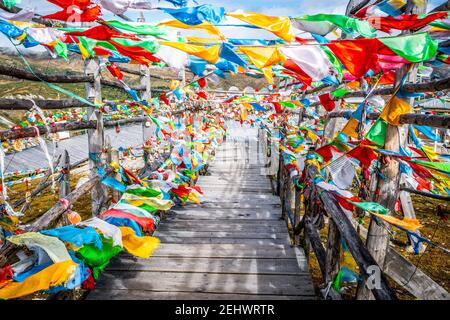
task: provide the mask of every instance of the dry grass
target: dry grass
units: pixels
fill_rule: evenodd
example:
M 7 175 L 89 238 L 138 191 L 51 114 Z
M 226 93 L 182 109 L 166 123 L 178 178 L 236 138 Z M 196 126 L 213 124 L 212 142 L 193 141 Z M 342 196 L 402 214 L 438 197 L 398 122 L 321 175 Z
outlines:
M 407 250 L 410 244 L 404 231 L 394 230 L 394 236 L 392 240 L 394 248 L 412 263 L 429 276 L 437 283 L 450 292 L 450 260 L 447 254 L 440 249 L 428 245 L 424 253 L 417 255 Z M 448 213 L 450 209 L 448 202 L 435 200 L 418 196 L 412 197 L 417 217 L 423 226 L 420 230 L 422 236 L 445 248 L 449 248 L 450 232 L 450 226 L 448 221 L 443 221 L 436 213 L 436 209 L 438 205 L 448 208 Z M 321 296 L 320 291 L 323 287 L 323 281 L 318 262 L 313 252 L 311 252 L 309 264 L 310 270 L 315 288 L 317 294 Z M 398 298 L 404 300 L 413 300 L 416 298 L 393 280 L 389 278 L 389 283 L 396 293 Z M 356 289 L 356 285 L 349 285 L 344 292 L 343 296 L 348 299 L 353 299 Z M 327 225 L 319 233 L 325 248 L 327 241 Z M 366 217 L 363 222 L 363 226 L 367 228 L 371 218 Z

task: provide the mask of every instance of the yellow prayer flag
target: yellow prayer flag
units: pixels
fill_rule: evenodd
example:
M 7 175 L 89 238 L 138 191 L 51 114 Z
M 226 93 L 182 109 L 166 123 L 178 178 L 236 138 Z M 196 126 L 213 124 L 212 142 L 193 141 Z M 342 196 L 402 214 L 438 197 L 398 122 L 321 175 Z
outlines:
M 172 91 L 176 89 L 180 86 L 180 81 L 178 80 L 172 80 L 170 84 L 170 90 L 172 90 Z
M 10 282 L 1 288 L 0 289 L 0 299 L 13 299 L 29 295 L 35 292 L 48 289 L 52 287 L 58 286 L 66 283 L 69 278 L 73 275 L 76 269 L 77 265 L 73 260 L 67 260 L 66 261 L 55 263 L 20 282 Z
M 190 42 L 206 44 L 218 44 L 221 42 L 217 40 L 219 39 L 211 38 L 195 37 L 187 36 L 186 39 Z
M 439 157 L 439 155 L 434 151 L 434 147 L 430 146 L 423 145 L 422 147 L 422 151 L 426 154 L 429 159 L 433 161 L 438 159 Z
M 160 44 L 172 47 L 190 54 L 203 59 L 209 62 L 214 64 L 218 62 L 220 53 L 221 45 L 216 45 L 208 47 L 200 45 L 196 45 L 184 43 L 176 42 L 167 42 L 163 41 L 165 42 L 160 42 Z
M 268 31 L 271 32 L 284 40 L 288 42 L 292 42 L 295 38 L 291 21 L 289 17 L 281 16 L 269 16 L 257 13 L 248 12 L 246 13 L 227 13 L 226 15 L 243 21 Z
M 357 127 L 358 129 L 359 121 L 353 118 L 351 118 L 344 127 L 341 132 L 349 136 L 354 138 L 358 138 L 358 134 L 356 131 Z
M 372 214 L 385 221 L 389 223 L 400 227 L 410 231 L 415 232 L 418 228 L 422 227 L 418 219 L 404 218 L 402 220 L 392 216 L 374 213 L 372 213 Z
M 250 60 L 257 68 L 262 69 L 284 61 L 285 59 L 284 55 L 280 52 L 278 46 L 257 47 L 243 46 L 239 48 L 239 52 L 240 51 L 249 57 Z
M 407 101 L 403 99 L 398 98 L 394 96 L 388 103 L 384 108 L 380 116 L 380 118 L 391 124 L 396 126 L 400 125 L 400 116 L 411 112 L 411 107 Z
M 272 67 L 266 67 L 261 69 L 264 75 L 266 80 L 269 84 L 274 84 L 273 77 Z
M 215 26 L 208 22 L 203 22 L 202 24 L 196 25 L 189 25 L 185 24 L 178 20 L 172 20 L 164 22 L 158 24 L 158 26 L 165 26 L 177 28 L 188 29 L 200 29 L 204 30 L 210 34 L 218 36 L 220 39 L 224 40 L 225 38 L 224 36 L 219 29 Z
M 159 238 L 147 236 L 139 237 L 135 235 L 135 231 L 131 228 L 123 226 L 119 228 L 122 234 L 122 239 L 123 245 L 126 251 L 131 254 L 138 257 L 145 258 L 149 258 L 158 247 L 160 243 Z

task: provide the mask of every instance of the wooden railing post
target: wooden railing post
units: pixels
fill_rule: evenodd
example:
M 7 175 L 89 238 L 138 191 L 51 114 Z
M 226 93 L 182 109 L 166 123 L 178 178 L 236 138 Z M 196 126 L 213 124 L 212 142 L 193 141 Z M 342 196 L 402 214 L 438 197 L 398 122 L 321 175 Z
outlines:
M 120 164 L 119 153 L 118 149 L 116 149 L 112 148 L 110 153 L 111 157 L 110 162 L 114 162 L 118 164 Z M 112 190 L 112 199 L 114 203 L 117 203 L 120 199 L 122 195 L 120 191 L 116 190 Z M 114 177 L 116 180 L 121 181 L 122 181 L 121 176 L 119 173 L 116 173 Z
M 97 121 L 97 125 L 96 129 L 88 129 L 89 166 L 91 171 L 91 177 L 95 176 L 101 166 L 101 157 L 104 147 L 104 133 L 102 113 L 94 107 L 89 106 L 87 112 L 88 120 L 93 120 Z M 99 103 L 102 101 L 101 86 L 101 79 L 99 61 L 97 58 L 85 60 L 85 71 L 86 75 L 94 77 L 94 83 L 86 83 L 86 93 L 87 99 L 95 103 Z M 107 187 L 100 183 L 93 187 L 91 192 L 92 196 L 92 214 L 95 216 L 105 209 L 106 203 L 108 198 L 107 193 Z
M 300 234 L 295 234 L 295 231 L 299 224 L 301 220 L 301 199 L 302 195 L 301 191 L 296 187 L 298 186 L 294 186 L 295 207 L 294 212 L 294 223 L 293 227 L 294 231 L 294 245 L 298 246 L 299 244 L 300 246 Z
M 394 210 L 395 204 L 399 195 L 399 188 L 400 180 L 399 163 L 395 160 L 381 163 L 381 176 L 377 177 L 377 185 L 375 197 L 375 201 L 390 210 Z M 372 216 L 370 223 L 366 244 L 369 251 L 379 266 L 384 269 L 386 256 L 390 243 L 389 231 L 390 227 L 388 224 L 373 217 Z M 401 144 L 405 143 L 406 139 L 405 134 L 401 132 L 400 127 L 388 124 L 387 127 L 384 149 L 390 151 L 399 152 Z M 407 65 L 397 70 L 394 88 L 394 93 L 401 86 L 404 78 L 410 70 L 411 65 Z M 357 300 L 363 300 L 374 299 L 373 293 L 368 289 L 366 285 L 360 285 L 357 294 Z M 406 12 L 412 13 L 415 9 L 415 5 L 412 1 L 408 1 Z
M 65 198 L 70 192 L 70 167 L 71 169 L 70 160 L 70 156 L 67 150 L 65 150 L 62 162 L 62 168 L 61 177 L 59 181 L 59 197 L 61 198 Z
M 152 98 L 151 91 L 151 84 L 150 69 L 146 66 L 141 66 L 140 69 L 141 76 L 140 77 L 140 81 L 141 87 L 146 88 L 142 94 L 142 100 L 149 102 Z M 143 152 L 144 161 L 144 170 L 148 168 L 150 164 L 149 163 L 149 152 L 145 145 L 152 135 L 152 131 L 150 119 L 142 123 L 143 145 L 144 154 Z M 142 116 L 146 116 L 145 110 L 142 110 Z

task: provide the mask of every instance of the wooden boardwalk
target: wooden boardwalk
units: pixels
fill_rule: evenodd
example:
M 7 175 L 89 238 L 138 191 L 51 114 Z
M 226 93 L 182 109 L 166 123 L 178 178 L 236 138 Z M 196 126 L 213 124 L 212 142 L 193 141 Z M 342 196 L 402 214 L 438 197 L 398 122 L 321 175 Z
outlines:
M 190 205 L 172 210 L 161 224 L 155 235 L 161 239 L 161 245 L 150 259 L 140 259 L 124 254 L 113 260 L 102 275 L 94 291 L 89 294 L 88 299 L 239 299 L 315 299 L 313 287 L 303 250 L 290 246 L 285 222 L 280 219 L 281 213 L 279 197 L 273 195 L 269 180 L 262 174 L 263 166 L 256 161 L 261 154 L 249 147 L 249 141 L 256 140 L 256 130 L 249 130 L 242 135 L 236 135 L 221 145 L 209 170 L 209 175 L 200 177 L 198 183 L 205 193 L 205 197 L 200 205 Z

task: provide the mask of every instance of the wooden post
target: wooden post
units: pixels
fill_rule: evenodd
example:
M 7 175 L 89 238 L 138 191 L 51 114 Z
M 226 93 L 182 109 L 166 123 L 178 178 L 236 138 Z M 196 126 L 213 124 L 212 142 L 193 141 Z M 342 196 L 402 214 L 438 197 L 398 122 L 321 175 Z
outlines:
M 59 184 L 59 197 L 61 198 L 65 198 L 70 192 L 70 156 L 67 150 L 65 150 L 62 162 L 62 173 Z
M 97 129 L 88 129 L 89 161 L 89 165 L 91 172 L 91 177 L 95 176 L 101 166 L 101 157 L 104 147 L 104 134 L 102 113 L 94 107 L 90 106 L 87 108 L 88 120 L 93 120 L 97 121 Z M 94 83 L 86 83 L 86 96 L 89 101 L 100 103 L 102 99 L 101 88 L 101 78 L 98 58 L 88 59 L 85 62 L 85 72 L 87 76 L 94 76 Z M 107 187 L 100 183 L 93 187 L 91 192 L 92 196 L 92 210 L 93 216 L 100 214 L 106 206 L 107 198 Z
M 119 155 L 119 151 L 116 149 L 112 149 L 110 155 L 111 153 L 111 161 L 119 164 L 120 162 Z M 122 196 L 121 192 L 117 190 L 113 190 L 112 193 L 112 198 L 115 203 L 120 200 L 121 196 Z M 114 177 L 116 180 L 121 181 L 121 175 L 118 173 L 116 173 Z
M 295 231 L 300 222 L 301 220 L 301 201 L 302 193 L 299 191 L 295 185 L 294 192 L 295 202 L 294 219 L 294 223 L 293 227 L 294 231 Z M 294 233 L 294 245 L 298 246 L 299 244 L 300 246 L 300 235 L 295 235 L 295 232 Z
M 71 167 L 70 162 L 70 158 L 69 154 L 67 150 L 65 150 L 62 162 L 61 173 L 59 181 L 59 195 L 60 199 L 65 198 L 70 194 L 70 169 Z M 57 220 L 56 227 L 66 226 L 71 224 L 68 218 L 68 214 L 64 214 Z
M 334 280 L 335 277 L 338 273 L 340 268 L 340 259 L 341 237 L 336 225 L 333 220 L 329 217 L 328 226 L 328 238 L 326 250 L 326 263 L 325 267 L 326 271 L 325 284 L 327 285 Z
M 145 87 L 145 90 L 142 95 L 142 99 L 149 102 L 151 98 L 151 84 L 150 71 L 147 66 L 141 66 L 140 69 L 141 75 L 140 82 L 142 87 Z M 149 163 L 149 157 L 148 150 L 146 150 L 145 145 L 152 135 L 151 122 L 149 118 L 148 121 L 144 121 L 142 124 L 143 141 L 144 151 L 143 155 L 144 157 L 144 170 L 148 168 L 150 164 Z M 142 110 L 142 116 L 146 116 L 145 110 Z
M 399 166 L 398 162 L 392 160 L 381 164 L 381 173 L 384 177 L 378 177 L 375 197 L 375 201 L 382 205 L 389 210 L 393 211 L 399 195 L 399 185 L 400 181 Z M 389 233 L 390 225 L 378 219 L 372 217 L 370 223 L 367 239 L 367 248 L 379 266 L 384 270 L 386 255 L 390 244 Z M 402 135 L 399 127 L 388 123 L 384 149 L 390 151 L 399 152 L 401 144 L 406 141 L 406 134 Z M 394 87 L 394 93 L 399 88 L 404 77 L 411 70 L 408 64 L 397 71 Z M 361 284 L 358 289 L 357 296 L 357 300 L 363 300 L 374 299 L 372 292 L 368 289 L 366 285 Z M 415 6 L 413 2 L 409 0 L 407 6 L 406 13 L 413 13 Z

